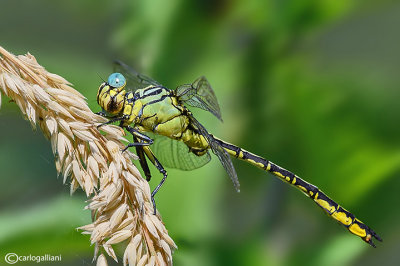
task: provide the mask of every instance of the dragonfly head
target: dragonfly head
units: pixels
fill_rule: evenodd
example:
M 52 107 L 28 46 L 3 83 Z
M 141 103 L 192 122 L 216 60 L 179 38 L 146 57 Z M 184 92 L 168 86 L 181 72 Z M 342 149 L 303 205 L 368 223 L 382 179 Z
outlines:
M 99 88 L 97 96 L 97 102 L 104 110 L 113 115 L 120 113 L 123 109 L 125 102 L 125 96 L 126 92 L 124 88 L 126 84 L 126 79 L 122 74 L 118 73 L 114 73 L 109 76 L 108 81 L 102 83 Z

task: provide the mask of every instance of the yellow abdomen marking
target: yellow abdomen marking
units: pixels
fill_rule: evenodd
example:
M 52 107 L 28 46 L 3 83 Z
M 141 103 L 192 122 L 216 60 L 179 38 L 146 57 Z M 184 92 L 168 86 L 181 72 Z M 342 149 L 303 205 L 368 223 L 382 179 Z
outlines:
M 335 207 L 330 205 L 327 201 L 315 198 L 315 200 L 319 206 L 321 206 L 323 208 L 330 214 L 336 210 Z
M 334 212 L 331 216 L 343 224 L 347 226 L 349 226 L 350 225 L 352 221 L 350 217 L 348 217 L 346 213 L 338 211 L 339 212 Z
M 349 226 L 349 231 L 356 235 L 360 236 L 361 237 L 365 237 L 367 235 L 365 230 L 361 228 L 360 227 L 357 223 L 353 223 L 353 224 Z

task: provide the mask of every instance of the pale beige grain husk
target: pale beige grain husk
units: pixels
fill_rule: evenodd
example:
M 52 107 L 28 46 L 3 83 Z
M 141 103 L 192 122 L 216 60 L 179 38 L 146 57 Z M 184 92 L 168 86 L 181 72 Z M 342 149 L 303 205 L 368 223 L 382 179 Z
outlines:
M 71 185 L 71 193 L 80 188 L 89 196 L 89 203 L 86 208 L 93 212 L 93 223 L 77 228 L 90 235 L 95 248 L 95 257 L 98 265 L 107 265 L 106 254 L 118 261 L 113 245 L 122 242 L 126 245 L 125 252 L 117 256 L 123 256 L 123 265 L 172 265 L 172 254 L 176 246 L 168 234 L 159 214 L 153 217 L 153 210 L 148 183 L 142 177 L 132 161 L 136 156 L 129 152 L 120 153 L 124 146 L 124 131 L 119 127 L 108 125 L 101 127 L 103 134 L 97 129 L 98 125 L 107 120 L 95 114 L 88 107 L 85 97 L 73 88 L 71 84 L 61 77 L 48 71 L 38 64 L 34 56 L 30 54 L 16 56 L 8 52 L 0 46 L 0 108 L 1 106 L 1 93 L 17 104 L 23 115 L 35 129 L 38 124 L 45 136 L 50 140 L 54 155 L 57 170 L 63 177 L 63 182 L 70 181 Z

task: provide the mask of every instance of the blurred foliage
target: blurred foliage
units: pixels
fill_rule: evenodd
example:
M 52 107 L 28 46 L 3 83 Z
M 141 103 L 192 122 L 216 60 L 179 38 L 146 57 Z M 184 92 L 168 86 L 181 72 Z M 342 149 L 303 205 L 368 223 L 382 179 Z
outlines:
M 377 265 L 396 265 L 400 260 L 398 239 L 400 235 L 399 190 L 400 151 L 399 147 L 400 89 L 398 35 L 400 4 L 393 1 L 296 0 L 204 1 L 162 0 L 144 1 L 98 1 L 3 0 L 0 21 L 1 45 L 15 54 L 30 52 L 49 70 L 68 78 L 87 98 L 93 111 L 99 110 L 95 98 L 99 84 L 112 70 L 111 61 L 115 58 L 122 59 L 170 88 L 189 82 L 204 74 L 213 86 L 219 100 L 224 120 L 223 124 L 201 111 L 193 111 L 212 133 L 282 165 L 319 187 L 379 233 L 385 240 L 373 249 L 332 221 L 308 199 L 277 179 L 241 162 L 234 162 L 242 185 L 240 194 L 236 193 L 217 159 L 197 171 L 185 172 L 171 169 L 166 184 L 157 196 L 158 207 L 170 232 L 180 248 L 174 254 L 175 265 Z M 93 250 L 87 237 L 79 235 L 74 228 L 90 222 L 90 213 L 83 211 L 85 196 L 81 193 L 68 198 L 68 189 L 56 175 L 50 145 L 39 132 L 33 132 L 12 103 L 3 97 L 0 115 L 0 256 L 10 252 L 62 255 L 64 265 L 90 265 Z M 161 177 L 153 167 L 153 188 Z

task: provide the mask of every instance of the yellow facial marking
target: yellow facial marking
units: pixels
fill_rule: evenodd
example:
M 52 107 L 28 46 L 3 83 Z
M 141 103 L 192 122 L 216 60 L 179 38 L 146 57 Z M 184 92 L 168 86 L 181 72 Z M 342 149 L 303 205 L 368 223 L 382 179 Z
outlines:
M 123 87 L 115 88 L 110 87 L 110 86 L 105 83 L 103 83 L 99 88 L 98 94 L 97 96 L 97 100 L 99 104 L 103 109 L 111 114 L 117 114 L 121 112 L 124 104 L 125 98 L 125 90 L 123 90 Z

